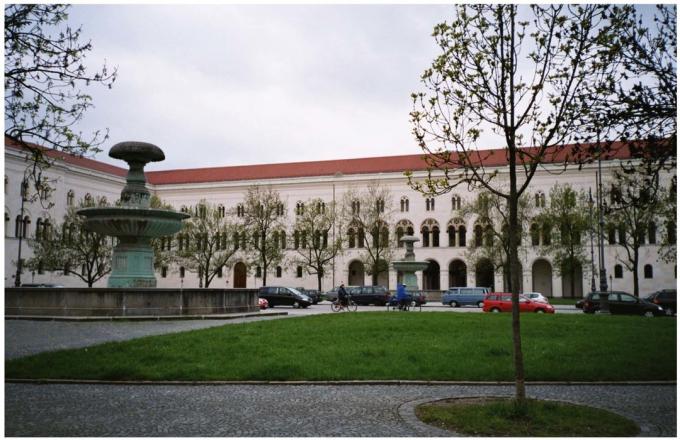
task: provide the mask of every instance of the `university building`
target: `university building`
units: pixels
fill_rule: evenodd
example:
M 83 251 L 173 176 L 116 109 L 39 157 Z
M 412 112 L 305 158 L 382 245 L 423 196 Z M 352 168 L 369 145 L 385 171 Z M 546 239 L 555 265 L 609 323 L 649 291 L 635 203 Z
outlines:
M 397 156 L 257 165 L 213 167 L 147 172 L 147 188 L 177 210 L 195 207 L 201 199 L 230 211 L 243 203 L 248 188 L 253 185 L 270 185 L 279 193 L 287 211 L 287 252 L 293 252 L 292 228 L 296 205 L 313 198 L 320 198 L 328 203 L 341 201 L 348 190 L 360 191 L 374 181 L 389 189 L 395 211 L 389 233 L 411 231 L 422 240 L 415 245 L 416 259 L 429 261 L 429 267 L 417 276 L 423 290 L 444 290 L 450 286 L 491 286 L 497 291 L 505 290 L 503 274 L 484 264 L 473 265 L 467 258 L 468 247 L 475 241 L 475 219 L 461 216 L 460 209 L 478 196 L 464 185 L 443 196 L 427 197 L 409 187 L 403 171 L 411 170 L 415 179 L 426 177 L 426 166 L 420 154 Z M 13 286 L 20 241 L 22 259 L 26 260 L 33 254 L 26 240 L 37 237 L 50 225 L 60 224 L 68 206 L 88 198 L 98 199 L 104 197 L 111 203 L 118 199 L 125 182 L 126 168 L 52 151 L 48 153 L 55 163 L 44 172 L 53 189 L 46 200 L 25 201 L 22 212 L 21 186 L 26 168 L 25 154 L 13 140 L 5 137 L 5 286 Z M 523 290 L 540 292 L 549 297 L 568 296 L 569 279 L 560 275 L 549 255 L 541 255 L 537 244 L 527 232 L 522 241 L 521 261 Z M 576 190 L 595 193 L 597 164 L 564 167 L 562 162 L 542 164 L 531 182 L 529 192 L 532 208 L 536 212 L 549 201 L 549 190 L 557 183 L 567 184 Z M 658 254 L 664 222 L 660 218 L 640 249 L 639 277 L 641 295 L 663 288 L 672 288 L 676 285 L 675 265 L 660 261 Z M 363 250 L 357 247 L 348 248 L 348 231 L 335 231 L 343 238 L 346 249 L 324 276 L 322 287 L 326 291 L 343 282 L 347 285 L 371 285 L 371 279 L 360 260 Z M 617 258 L 625 258 L 624 249 L 616 243 L 616 237 L 605 237 L 605 264 L 611 289 L 632 292 L 633 276 Z M 214 279 L 209 287 L 258 287 L 263 284 L 256 268 L 248 267 L 244 256 L 237 253 L 233 266 L 223 268 L 221 276 Z M 317 279 L 296 267 L 272 267 L 267 276 L 267 284 L 317 289 Z M 171 267 L 157 273 L 158 287 L 200 287 L 197 274 Z M 21 277 L 23 283 L 54 283 L 66 286 L 85 286 L 82 281 L 73 276 L 64 276 L 62 271 L 29 272 L 26 268 Z M 497 180 L 508 180 L 504 150 L 489 152 L 485 162 L 488 172 L 498 171 Z M 583 267 L 575 282 L 577 297 L 590 290 L 592 272 L 590 267 Z M 601 163 L 604 186 L 622 157 L 621 153 Z M 398 274 L 390 268 L 389 274 L 382 275 L 378 283 L 395 289 Z M 106 287 L 106 277 L 97 283 L 95 287 Z M 403 257 L 403 249 L 396 249 L 397 258 Z M 587 248 L 590 254 L 590 238 L 586 235 Z M 595 236 L 595 261 L 597 261 L 597 242 Z

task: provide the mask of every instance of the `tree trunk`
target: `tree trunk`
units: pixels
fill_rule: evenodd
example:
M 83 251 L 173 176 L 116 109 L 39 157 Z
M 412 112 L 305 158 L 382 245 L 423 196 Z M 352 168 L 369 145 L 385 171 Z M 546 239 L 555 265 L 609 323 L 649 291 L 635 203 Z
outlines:
M 322 289 L 322 276 L 323 276 L 321 272 L 319 271 L 317 271 L 318 289 L 320 293 Z
M 571 297 L 573 298 L 575 295 L 575 276 L 576 270 L 575 272 L 574 262 L 572 261 L 571 271 L 570 276 L 570 283 Z
M 638 271 L 639 257 L 639 253 L 638 248 L 635 248 L 633 253 L 634 257 L 633 266 L 633 293 L 635 297 L 639 297 L 639 276 Z M 611 285 L 610 288 L 611 290 Z

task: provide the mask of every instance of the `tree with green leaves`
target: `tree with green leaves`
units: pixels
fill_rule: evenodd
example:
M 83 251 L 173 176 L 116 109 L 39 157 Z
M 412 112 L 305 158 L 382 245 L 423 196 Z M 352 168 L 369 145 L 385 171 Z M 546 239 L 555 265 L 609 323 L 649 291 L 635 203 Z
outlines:
M 570 287 L 569 296 L 563 291 L 563 296 L 575 297 L 576 279 L 579 272 L 586 269 L 590 260 L 585 244 L 585 238 L 592 224 L 587 207 L 587 197 L 583 191 L 577 192 L 571 186 L 555 184 L 550 191 L 549 202 L 536 217 L 539 223 L 553 225 L 549 230 L 551 235 L 550 239 L 541 243 L 540 255 L 551 255 L 561 277 L 568 277 L 570 281 Z
M 190 218 L 183 222 L 182 230 L 176 235 L 174 255 L 177 260 L 185 269 L 198 275 L 199 279 L 199 287 L 208 288 L 215 277 L 223 271 L 225 267 L 230 267 L 233 257 L 237 251 L 233 238 L 238 226 L 227 217 L 225 211 L 219 207 L 209 203 L 202 199 L 196 206 L 194 215 Z
M 64 276 L 73 275 L 86 283 L 89 287 L 111 272 L 111 259 L 113 239 L 108 236 L 94 232 L 85 231 L 83 217 L 76 214 L 78 209 L 95 206 L 92 201 L 80 201 L 77 207 L 69 207 L 61 224 L 57 224 L 37 239 L 29 240 L 29 245 L 33 250 L 34 256 L 27 261 L 27 267 L 32 270 L 39 271 L 47 267 L 49 271 L 63 269 Z M 103 202 L 98 204 L 104 206 Z
M 40 169 L 49 164 L 42 148 L 30 142 L 37 142 L 44 146 L 71 154 L 80 155 L 99 151 L 97 146 L 106 140 L 108 133 L 103 134 L 98 131 L 87 139 L 75 128 L 86 112 L 93 105 L 91 96 L 83 92 L 82 88 L 94 84 L 100 84 L 110 88 L 116 78 L 117 70 L 110 71 L 105 64 L 99 71 L 89 72 L 83 62 L 88 52 L 92 51 L 92 43 L 81 41 L 81 28 L 74 29 L 67 24 L 69 5 L 49 4 L 6 4 L 5 12 L 5 134 L 16 140 L 30 153 L 32 161 Z
M 242 224 L 247 238 L 247 251 L 251 265 L 260 266 L 263 283 L 263 287 L 267 285 L 267 275 L 270 268 L 277 265 L 283 260 L 285 246 L 281 246 L 281 237 L 286 235 L 280 232 L 285 232 L 286 208 L 280 197 L 279 193 L 270 186 L 264 186 L 255 185 L 248 188 L 245 200 Z
M 154 269 L 161 270 L 170 266 L 176 261 L 177 240 L 176 238 L 177 234 L 174 236 L 168 236 L 153 238 L 150 240 L 150 244 L 154 252 Z M 165 202 L 159 197 L 156 195 L 152 195 L 150 199 L 150 208 L 155 209 L 160 209 L 172 211 L 176 211 L 173 206 Z
M 475 225 L 473 232 L 473 240 L 469 242 L 465 257 L 475 267 L 483 261 L 491 261 L 494 271 L 503 270 L 504 283 L 506 287 L 510 286 L 510 275 L 509 258 L 510 252 L 508 236 L 508 217 L 507 200 L 497 195 L 487 191 L 481 191 L 472 202 L 464 204 L 461 210 L 462 216 L 467 219 L 475 218 Z M 529 201 L 527 195 L 522 195 L 519 200 L 518 209 L 520 229 L 520 243 L 529 221 Z M 524 248 L 520 248 L 519 252 L 523 252 Z
M 677 237 L 676 231 L 677 225 L 677 176 L 673 175 L 665 198 L 661 203 L 661 218 L 664 224 L 661 235 L 661 246 L 659 250 L 659 259 L 664 262 L 674 264 L 677 262 L 677 247 L 676 243 Z
M 409 182 L 414 189 L 429 194 L 443 194 L 461 185 L 474 189 L 483 189 L 507 200 L 508 220 L 509 265 L 511 274 L 513 354 L 516 386 L 515 399 L 521 404 L 525 403 L 524 367 L 521 342 L 519 307 L 520 276 L 518 251 L 520 244 L 519 199 L 528 188 L 541 163 L 553 161 L 564 151 L 558 147 L 573 139 L 585 103 L 590 99 L 588 86 L 595 86 L 605 77 L 610 66 L 594 55 L 600 50 L 599 41 L 615 30 L 601 25 L 607 5 L 539 5 L 525 6 L 499 4 L 495 5 L 458 5 L 453 22 L 437 24 L 433 34 L 441 52 L 421 77 L 426 91 L 412 94 L 413 104 L 411 120 L 415 137 L 424 153 L 429 170 L 427 178 L 422 181 L 409 176 Z M 497 167 L 490 171 L 485 164 L 491 163 L 491 153 L 480 149 L 480 140 L 489 145 L 489 140 L 481 136 L 486 132 L 497 137 L 504 146 L 507 165 L 501 179 Z M 534 147 L 519 148 L 528 143 Z
M 342 229 L 338 221 L 339 214 L 333 202 L 328 205 L 320 198 L 315 198 L 304 201 L 304 207 L 296 216 L 293 235 L 294 245 L 294 252 L 290 258 L 290 266 L 301 266 L 309 275 L 316 275 L 318 290 L 322 292 L 322 280 L 327 272 L 328 267 L 332 265 L 334 259 L 342 253 L 342 240 L 339 235 L 333 238 L 333 228 Z
M 623 264 L 633 275 L 633 294 L 639 297 L 639 275 L 638 271 L 641 246 L 653 240 L 652 244 L 656 244 L 656 234 L 657 226 L 663 218 L 663 204 L 668 198 L 667 190 L 661 182 L 661 175 L 649 168 L 655 166 L 652 162 L 640 161 L 635 168 L 623 168 L 615 170 L 611 186 L 604 191 L 608 202 L 605 210 L 608 221 L 608 227 L 618 232 L 618 245 L 622 247 L 624 255 L 617 252 L 617 260 Z
M 376 181 L 372 181 L 361 191 L 354 188 L 347 191 L 343 197 L 341 215 L 342 223 L 345 227 L 349 248 L 362 248 L 360 258 L 367 272 L 372 278 L 372 285 L 378 285 L 380 275 L 389 273 L 389 266 L 394 257 L 396 246 L 396 239 L 389 234 L 389 227 L 393 222 L 395 212 L 393 198 L 389 189 Z

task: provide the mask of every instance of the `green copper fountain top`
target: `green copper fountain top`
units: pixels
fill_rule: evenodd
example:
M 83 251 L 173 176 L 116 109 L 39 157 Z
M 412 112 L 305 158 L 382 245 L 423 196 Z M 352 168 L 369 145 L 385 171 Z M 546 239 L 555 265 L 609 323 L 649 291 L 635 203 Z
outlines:
M 109 154 L 110 157 L 123 160 L 129 163 L 130 161 L 141 162 L 145 164 L 149 162 L 163 161 L 165 158 L 163 151 L 158 147 L 150 143 L 133 141 L 129 141 L 116 144 L 110 149 Z

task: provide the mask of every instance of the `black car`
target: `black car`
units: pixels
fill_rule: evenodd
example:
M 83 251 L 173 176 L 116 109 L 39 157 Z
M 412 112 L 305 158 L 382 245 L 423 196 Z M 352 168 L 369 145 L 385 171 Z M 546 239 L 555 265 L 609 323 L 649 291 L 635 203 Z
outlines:
M 365 305 L 374 304 L 380 306 L 384 306 L 390 301 L 390 294 L 386 287 L 382 286 L 360 286 L 362 287 L 346 288 L 347 292 L 351 295 L 352 300 L 359 305 Z
M 306 308 L 312 304 L 312 299 L 308 296 L 295 289 L 287 287 L 272 286 L 260 287 L 258 294 L 259 297 L 267 300 L 269 307 L 274 307 L 278 305 L 291 305 L 297 308 Z
M 663 289 L 648 295 L 645 299 L 650 302 L 660 306 L 664 309 L 667 314 L 671 315 L 675 315 L 677 311 L 677 304 L 676 289 Z
M 322 300 L 322 296 L 320 292 L 317 290 L 307 289 L 299 287 L 295 288 L 295 289 L 304 294 L 310 297 L 312 301 L 312 304 L 317 304 Z
M 608 297 L 609 309 L 611 314 L 624 314 L 641 315 L 650 317 L 655 316 L 663 316 L 665 313 L 662 307 L 624 292 L 616 291 L 608 292 Z M 601 292 L 591 292 L 584 298 L 583 305 L 583 309 L 584 313 L 594 313 L 600 309 L 600 298 Z

